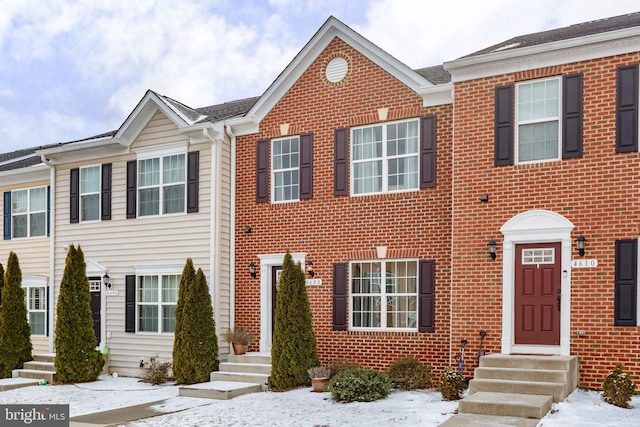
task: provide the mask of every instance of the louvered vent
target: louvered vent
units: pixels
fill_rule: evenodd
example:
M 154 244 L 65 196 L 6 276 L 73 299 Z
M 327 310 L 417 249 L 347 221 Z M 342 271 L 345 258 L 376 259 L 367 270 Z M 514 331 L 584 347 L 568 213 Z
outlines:
M 327 64 L 326 71 L 326 77 L 329 82 L 336 83 L 341 81 L 346 75 L 348 71 L 348 64 L 346 60 L 342 57 L 338 57 L 333 59 Z

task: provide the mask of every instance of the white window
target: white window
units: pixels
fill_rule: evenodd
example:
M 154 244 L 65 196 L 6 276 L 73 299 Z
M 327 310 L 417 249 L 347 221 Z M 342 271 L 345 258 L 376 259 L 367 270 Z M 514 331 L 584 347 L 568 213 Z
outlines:
M 174 312 L 178 297 L 178 291 L 180 279 L 180 275 L 146 275 L 137 277 L 137 332 L 173 333 L 175 326 L 175 316 Z
M 560 95 L 561 87 L 560 78 L 553 78 L 517 84 L 517 120 L 518 124 L 517 135 L 517 155 L 518 163 L 560 159 L 560 146 L 559 142 L 560 126 L 561 99 Z
M 278 202 L 297 201 L 299 198 L 299 171 L 300 145 L 299 136 L 287 138 L 277 139 L 272 140 L 272 165 L 273 201 Z
M 101 181 L 100 166 L 93 166 L 89 167 L 80 168 L 80 201 L 81 221 L 94 221 L 100 219 L 100 199 Z
M 12 191 L 11 197 L 12 227 L 12 238 L 18 238 L 37 237 L 46 235 L 47 187 L 36 187 L 31 189 L 16 190 Z
M 146 216 L 182 213 L 186 212 L 186 177 L 185 154 L 177 154 L 161 157 L 138 160 L 138 208 L 139 216 Z
M 46 287 L 35 286 L 31 287 L 25 287 L 25 304 L 26 302 L 28 320 L 32 335 L 46 335 Z
M 351 262 L 350 267 L 350 302 L 351 312 L 350 321 L 352 329 L 386 329 L 417 330 L 418 272 L 418 262 L 414 260 L 394 260 L 392 261 L 373 261 Z
M 412 120 L 355 128 L 351 129 L 352 189 L 352 194 L 367 194 L 415 190 L 419 188 L 419 122 L 416 118 Z

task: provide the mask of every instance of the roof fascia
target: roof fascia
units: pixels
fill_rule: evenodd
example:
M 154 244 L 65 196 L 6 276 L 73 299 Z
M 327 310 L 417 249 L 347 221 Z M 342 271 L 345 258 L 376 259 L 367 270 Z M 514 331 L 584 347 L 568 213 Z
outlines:
M 288 91 L 335 37 L 338 37 L 382 68 L 417 93 L 421 88 L 435 86 L 431 82 L 368 40 L 334 17 L 330 17 L 295 57 L 292 61 L 276 79 L 246 115 L 255 117 L 258 124 Z
M 48 166 L 42 163 L 32 166 L 0 172 L 0 181 L 3 187 L 8 186 L 12 186 L 18 184 L 24 184 L 32 182 L 41 181 L 50 179 L 50 170 Z
M 553 66 L 633 52 L 637 52 L 640 41 L 640 27 L 633 27 L 624 29 L 580 37 L 516 49 L 496 52 L 445 62 L 444 67 L 452 75 L 452 82 L 458 82 L 544 67 Z
M 259 121 L 253 116 L 247 116 L 245 117 L 240 117 L 226 120 L 224 123 L 226 126 L 230 127 L 232 133 L 236 136 L 240 136 L 254 134 L 259 132 Z
M 423 107 L 437 106 L 440 105 L 453 104 L 453 92 L 454 88 L 453 83 L 448 83 L 446 84 L 437 85 L 435 86 L 422 88 L 418 90 L 418 94 L 422 97 L 423 101 Z

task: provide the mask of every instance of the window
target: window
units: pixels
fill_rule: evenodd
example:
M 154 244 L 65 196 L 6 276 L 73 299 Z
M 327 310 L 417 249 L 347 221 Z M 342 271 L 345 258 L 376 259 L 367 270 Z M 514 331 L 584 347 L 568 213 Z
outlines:
M 139 332 L 173 333 L 175 325 L 175 316 L 174 312 L 178 297 L 178 290 L 180 279 L 180 275 L 147 275 L 143 276 L 138 276 L 137 297 L 137 331 Z
M 419 120 L 411 120 L 351 129 L 352 194 L 365 194 L 415 190 L 419 188 Z
M 185 162 L 185 154 L 177 154 L 154 158 L 138 160 L 138 181 L 139 203 L 138 208 L 139 216 L 161 215 L 185 212 L 186 201 L 185 196 L 186 171 Z
M 560 159 L 560 146 L 559 142 L 561 109 L 560 84 L 560 78 L 554 78 L 517 84 L 517 157 L 518 163 Z
M 31 330 L 32 335 L 46 335 L 46 287 L 25 287 L 25 301 L 28 313 L 28 320 Z
M 31 189 L 15 190 L 11 192 L 12 238 L 23 238 L 45 236 L 46 232 L 47 202 L 47 187 L 36 187 Z
M 292 138 L 276 139 L 272 141 L 272 165 L 273 201 L 278 202 L 295 201 L 299 199 L 299 162 L 300 150 L 299 137 L 290 137 Z
M 351 327 L 355 329 L 392 329 L 417 330 L 418 270 L 418 262 L 409 260 L 398 260 L 396 261 L 385 261 L 351 262 L 350 269 Z
M 94 221 L 100 219 L 100 191 L 101 181 L 100 166 L 91 166 L 91 167 L 80 168 L 80 194 L 81 216 L 81 221 Z

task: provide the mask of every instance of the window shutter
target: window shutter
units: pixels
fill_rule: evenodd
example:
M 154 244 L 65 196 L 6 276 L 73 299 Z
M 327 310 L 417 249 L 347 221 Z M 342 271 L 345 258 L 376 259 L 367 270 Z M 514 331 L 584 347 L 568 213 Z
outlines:
M 419 263 L 419 295 L 418 332 L 435 332 L 435 327 L 435 262 L 430 260 L 429 261 L 421 260 Z
M 12 192 L 8 191 L 4 193 L 3 206 L 3 215 L 4 213 L 3 222 L 3 230 L 4 240 L 11 240 L 11 193 Z
M 562 158 L 574 158 L 581 157 L 583 153 L 583 145 L 582 141 L 583 127 L 583 74 L 577 74 L 563 76 L 563 97 L 562 101 L 563 113 L 563 123 L 562 127 L 563 131 L 562 144 Z
M 495 88 L 494 123 L 494 166 L 500 166 L 513 165 L 514 161 L 513 150 L 514 122 L 514 85 L 509 85 Z
M 436 183 L 436 116 L 430 116 L 420 118 L 420 187 L 423 188 L 434 187 Z
M 333 265 L 333 330 L 344 331 L 348 330 L 347 329 L 347 263 L 337 263 Z
M 334 131 L 334 196 L 349 195 L 349 189 L 348 172 L 349 170 L 349 157 L 348 142 L 349 128 L 339 128 Z
M 256 202 L 269 202 L 269 197 L 268 185 L 269 181 L 269 140 L 258 140 L 256 147 Z
M 50 288 L 48 285 L 46 288 L 46 297 L 45 301 L 46 307 L 45 328 L 45 335 L 49 337 L 49 312 L 51 303 L 50 298 Z
M 638 260 L 637 255 L 637 239 L 631 240 L 617 240 L 615 246 L 615 281 L 614 304 L 614 326 L 636 326 L 637 322 L 636 316 L 637 310 L 637 264 Z
M 79 191 L 80 186 L 79 181 L 79 168 L 70 169 L 70 223 L 79 223 L 79 202 L 80 200 Z
M 189 152 L 188 155 L 187 188 L 187 213 L 194 213 L 199 211 L 199 150 L 194 152 Z
M 51 187 L 47 185 L 47 195 L 46 226 L 46 234 L 48 238 L 50 235 L 51 212 Z
M 299 179 L 300 187 L 300 199 L 310 199 L 313 195 L 313 134 L 310 133 L 300 135 L 300 175 Z
M 136 218 L 137 208 L 137 160 L 127 161 L 126 184 L 126 218 Z
M 111 162 L 106 164 L 102 164 L 101 173 L 101 220 L 111 220 L 111 188 L 112 170 L 112 166 Z
M 135 325 L 136 321 L 135 316 L 135 302 L 136 284 L 135 275 L 126 275 L 125 278 L 125 332 L 135 332 Z
M 617 100 L 616 123 L 616 152 L 621 153 L 638 151 L 638 64 L 621 67 L 617 68 Z

